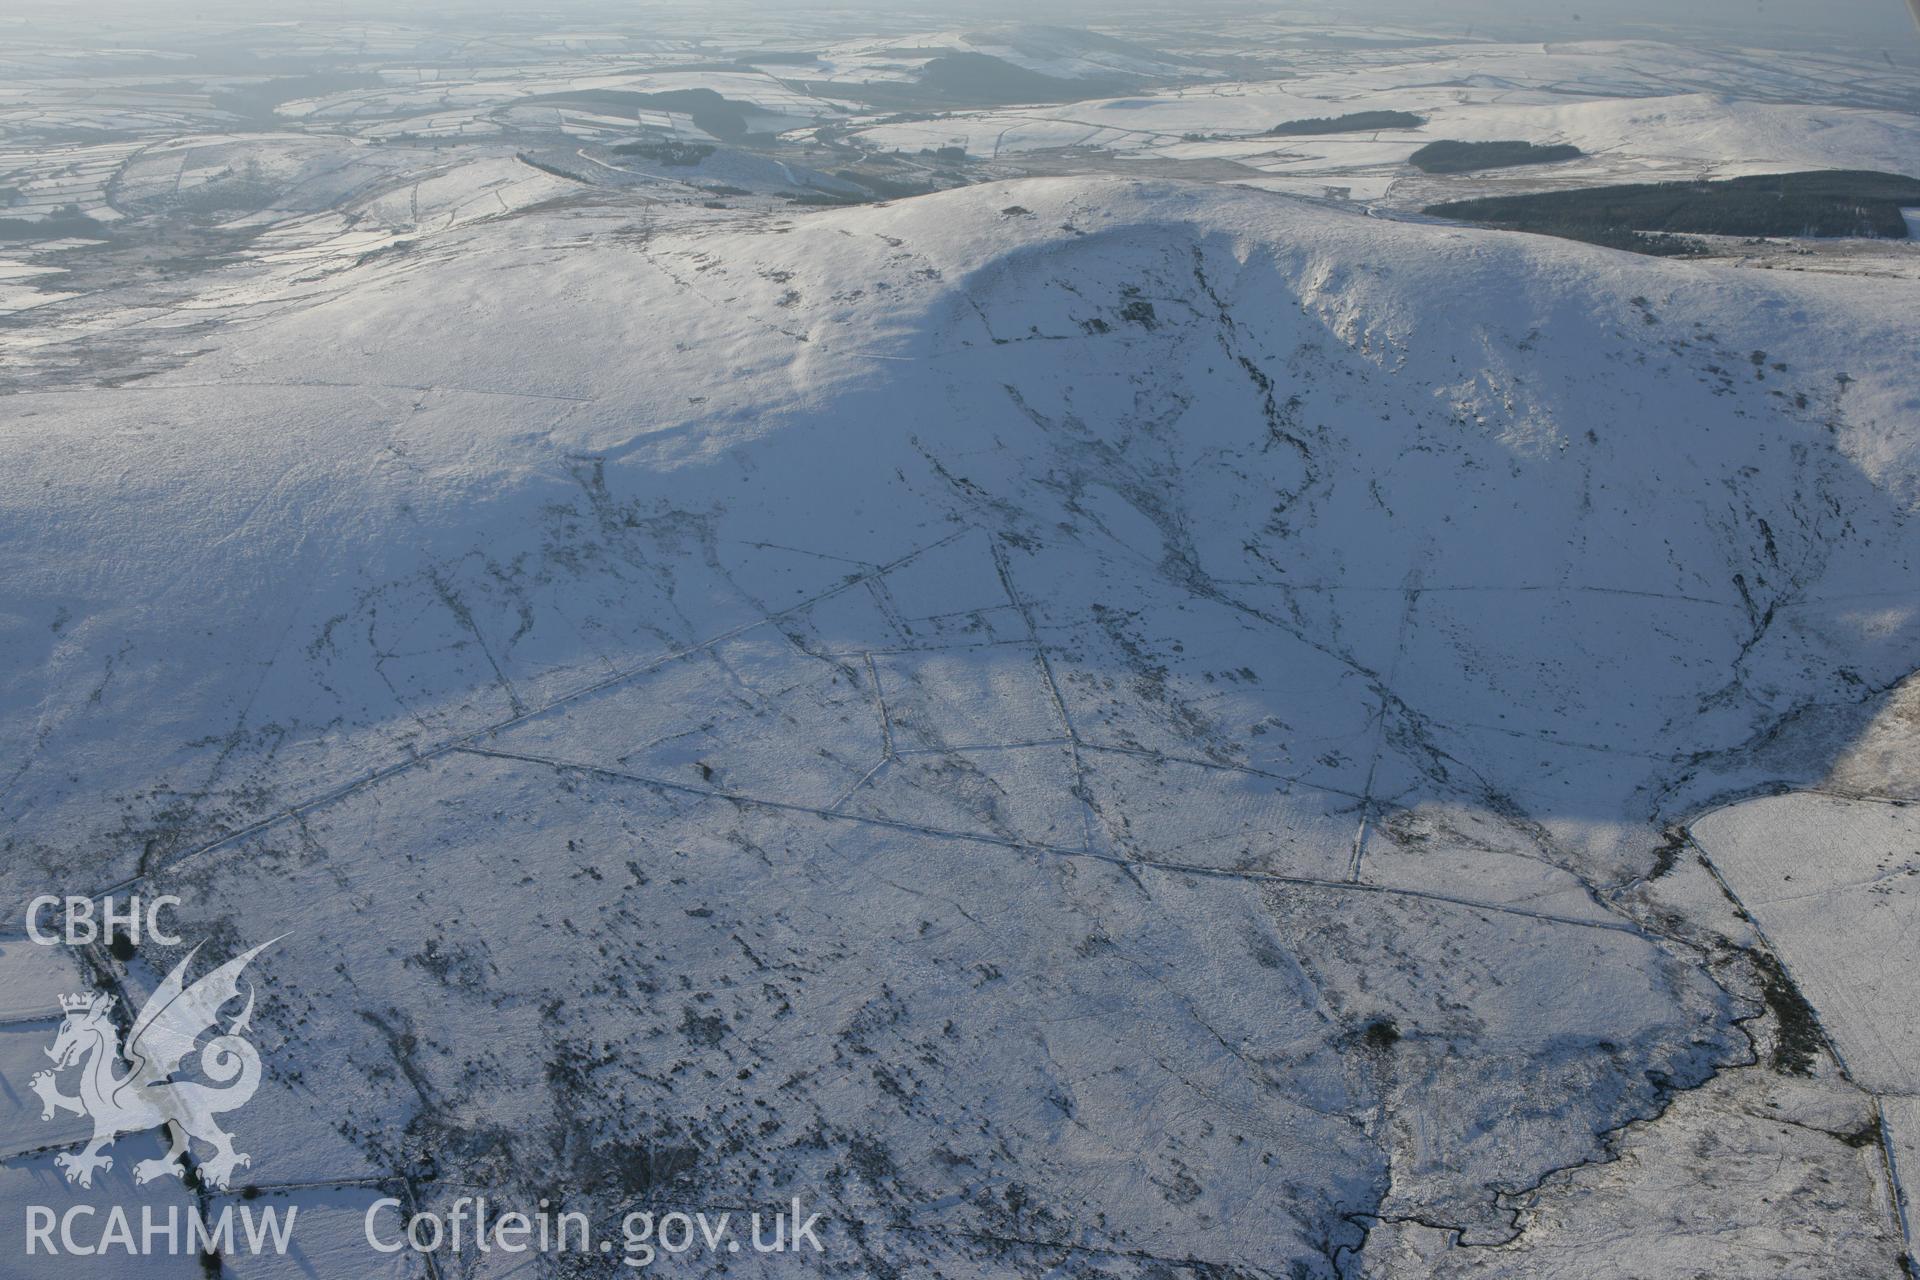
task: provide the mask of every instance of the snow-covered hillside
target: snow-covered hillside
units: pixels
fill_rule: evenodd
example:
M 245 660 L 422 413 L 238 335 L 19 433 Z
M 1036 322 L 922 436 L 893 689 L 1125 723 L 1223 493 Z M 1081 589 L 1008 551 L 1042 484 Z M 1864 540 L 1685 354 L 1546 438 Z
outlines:
M 1768 1249 L 1787 1274 L 1897 1275 L 1881 1147 L 1843 1143 L 1878 1105 L 1823 1063 L 1806 1079 L 1741 1070 L 1779 1034 L 1751 928 L 1668 833 L 1724 794 L 1817 782 L 1920 660 L 1920 390 L 1910 286 L 1659 262 L 1541 238 L 1381 221 L 1244 189 L 1080 178 L 994 184 L 857 210 L 660 218 L 613 201 L 550 202 L 445 229 L 235 302 L 213 328 L 122 327 L 92 350 L 122 376 L 102 386 L 77 364 L 2 402 L 0 574 L 9 585 L 0 695 L 8 892 L 177 891 L 191 935 L 284 940 L 258 970 L 268 1071 L 253 1171 L 264 1184 L 405 1175 L 429 1201 L 470 1185 L 561 1188 L 604 1211 L 667 1187 L 685 1204 L 819 1196 L 838 1221 L 843 1274 L 1147 1275 L 1189 1258 L 1249 1276 L 1499 1271 L 1625 1274 L 1665 1237 L 1638 1204 L 1702 1129 L 1822 1213 L 1776 1216 L 1733 1176 L 1693 1188 L 1719 1232 L 1685 1256 L 1711 1273 Z M 1632 1149 L 1601 1185 L 1568 1170 Z M 127 980 L 167 968 L 151 948 Z

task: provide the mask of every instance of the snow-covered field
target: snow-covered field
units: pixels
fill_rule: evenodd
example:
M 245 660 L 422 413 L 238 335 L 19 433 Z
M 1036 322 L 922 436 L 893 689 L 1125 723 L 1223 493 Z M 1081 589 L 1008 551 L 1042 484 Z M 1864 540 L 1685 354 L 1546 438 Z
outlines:
M 43 893 L 177 895 L 182 946 L 40 948 L 0 921 L 0 1207 L 188 1194 L 129 1177 L 153 1140 L 129 1137 L 90 1193 L 66 1186 L 53 1159 L 87 1134 L 29 1093 L 66 991 L 103 981 L 137 1007 L 194 942 L 223 957 L 276 938 L 248 971 L 265 1082 L 232 1123 L 253 1164 L 195 1201 L 301 1205 L 302 1258 L 231 1261 L 234 1275 L 423 1275 L 359 1243 L 360 1216 L 381 1193 L 446 1210 L 462 1195 L 557 1196 L 606 1222 L 630 1206 L 810 1205 L 828 1215 L 825 1274 L 998 1277 L 1901 1276 L 1903 1181 L 1920 1177 L 1906 902 L 1920 718 L 1920 322 L 1906 243 L 1853 246 L 1821 271 L 1751 271 L 1386 215 L 1449 185 L 1403 166 L 1422 138 L 1573 140 L 1591 154 L 1548 180 L 1852 165 L 1911 172 L 1914 119 L 1887 106 L 1895 72 L 1752 52 L 1690 58 L 1653 44 L 1300 47 L 1296 79 L 1229 78 L 1206 54 L 1017 31 L 781 41 L 819 60 L 724 63 L 666 33 L 649 70 L 626 35 L 586 28 L 433 68 L 417 32 L 364 34 L 413 70 L 280 105 L 288 129 L 209 128 L 107 145 L 20 141 L 25 199 L 109 209 L 128 225 L 111 239 L 11 243 L 0 306 L 45 289 L 0 331 L 0 880 L 13 904 Z M 932 49 L 987 52 L 1034 75 L 1140 78 L 1129 97 L 891 121 L 807 85 L 909 83 Z M 594 141 L 622 117 L 518 98 L 609 85 L 628 92 L 707 87 L 801 126 L 752 145 L 634 121 L 651 155 Z M 1388 107 L 1431 114 L 1406 136 L 1248 139 L 1284 119 Z M 837 207 L 898 146 L 894 175 L 951 173 L 953 189 Z M 463 141 L 398 126 L 435 111 L 480 130 Z M 795 1275 L 795 1260 L 740 1254 L 724 1275 Z M 1085 168 L 1024 177 L 982 161 Z M 98 1275 L 68 1258 L 27 1275 Z
M 1263 175 L 1286 178 L 1290 189 L 1310 194 L 1339 190 L 1354 199 L 1388 200 L 1390 207 L 1411 208 L 1461 195 L 1462 178 L 1431 179 L 1408 168 L 1408 156 L 1435 139 L 1486 141 L 1517 139 L 1579 146 L 1587 158 L 1517 175 L 1487 175 L 1477 180 L 1518 184 L 1522 188 L 1731 177 L 1832 167 L 1920 174 L 1920 116 L 1836 105 L 1826 108 L 1748 101 L 1712 94 L 1601 99 L 1546 90 L 1459 84 L 1401 88 L 1376 85 L 1369 74 L 1359 84 L 1288 81 L 1175 90 L 1157 96 L 985 112 L 913 123 L 879 125 L 859 132 L 861 140 L 883 149 L 958 146 L 985 160 L 1071 148 L 1093 148 L 1135 162 L 1220 160 L 1244 167 L 1255 186 Z M 1359 108 L 1410 112 L 1426 119 L 1420 128 L 1373 129 L 1316 137 L 1262 136 L 1285 121 L 1337 116 Z

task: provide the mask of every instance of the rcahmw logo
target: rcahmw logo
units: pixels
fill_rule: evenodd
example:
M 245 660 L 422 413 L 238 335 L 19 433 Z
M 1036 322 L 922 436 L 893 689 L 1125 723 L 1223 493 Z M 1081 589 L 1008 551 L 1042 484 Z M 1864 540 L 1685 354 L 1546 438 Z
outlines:
M 225 1190 L 237 1169 L 252 1164 L 219 1119 L 250 1101 L 261 1082 L 261 1056 L 247 1037 L 256 1001 L 250 984 L 242 992 L 241 973 L 275 939 L 248 950 L 189 983 L 188 975 L 201 947 L 196 944 L 165 978 L 123 1029 L 114 995 L 99 991 L 59 997 L 62 1021 L 47 1055 L 54 1067 L 34 1073 L 28 1085 L 41 1101 L 43 1122 L 66 1112 L 92 1120 L 93 1132 L 83 1149 L 54 1156 L 68 1183 L 91 1189 L 97 1174 L 114 1166 L 107 1149 L 120 1137 L 164 1129 L 170 1142 L 163 1155 L 133 1165 L 136 1184 L 167 1176 L 185 1178 L 188 1157 L 196 1157 L 202 1185 Z M 197 1206 L 187 1208 L 142 1206 L 138 1230 L 123 1208 L 76 1204 L 58 1213 L 52 1206 L 27 1205 L 27 1251 L 83 1255 L 169 1253 L 285 1252 L 297 1210 L 239 1208 L 243 1231 L 235 1236 L 232 1205 L 223 1207 L 210 1224 Z M 178 899 L 158 898 L 144 909 L 137 898 L 120 908 L 109 899 L 96 917 L 92 899 L 35 898 L 28 911 L 28 934 L 36 943 L 81 945 L 127 936 L 120 926 L 168 945 L 180 940 L 162 931 L 158 913 Z M 53 934 L 40 927 L 46 907 L 64 907 L 64 928 Z

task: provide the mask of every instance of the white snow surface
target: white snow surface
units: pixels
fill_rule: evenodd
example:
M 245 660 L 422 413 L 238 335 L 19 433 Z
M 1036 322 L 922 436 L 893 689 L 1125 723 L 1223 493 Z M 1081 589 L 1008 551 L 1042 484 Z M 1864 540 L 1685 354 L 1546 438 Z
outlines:
M 637 226 L 617 203 L 534 204 L 467 221 L 459 193 L 423 248 L 362 258 L 207 333 L 140 332 L 158 372 L 124 384 L 50 383 L 7 397 L 0 472 L 0 691 L 7 892 L 177 891 L 191 935 L 284 940 L 257 964 L 272 1124 L 253 1133 L 260 1179 L 439 1169 L 443 1185 L 558 1186 L 604 1209 L 660 1187 L 723 1204 L 809 1194 L 844 1223 L 842 1267 L 1042 1275 L 1058 1255 L 1144 1277 L 1161 1258 L 1331 1278 L 1366 1253 L 1369 1227 L 1420 1222 L 1487 1246 L 1515 1235 L 1513 1192 L 1609 1152 L 1609 1134 L 1753 1055 L 1739 1022 L 1760 1010 L 1626 891 L 1656 868 L 1667 825 L 1763 768 L 1817 709 L 1844 725 L 1920 663 L 1917 316 L 1909 283 L 1730 271 L 1530 237 L 1383 221 L 1241 189 L 1078 177 L 991 185 L 865 208 Z M 1888 1238 L 1792 1236 L 1803 1274 L 1895 1274 Z M 1877 1173 L 1859 1162 L 1832 1171 L 1867 1202 Z

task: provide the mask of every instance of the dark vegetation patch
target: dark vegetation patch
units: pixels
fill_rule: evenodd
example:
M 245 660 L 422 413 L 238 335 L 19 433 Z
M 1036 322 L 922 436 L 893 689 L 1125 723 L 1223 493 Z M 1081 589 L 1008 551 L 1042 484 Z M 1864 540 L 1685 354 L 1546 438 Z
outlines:
M 1361 1038 L 1366 1047 L 1372 1050 L 1384 1052 L 1393 1048 L 1402 1037 L 1395 1021 L 1383 1018 L 1373 1020 L 1363 1030 Z
M 1677 865 L 1680 854 L 1687 846 L 1688 836 L 1685 828 L 1675 827 L 1667 831 L 1662 843 L 1654 850 L 1654 865 L 1648 876 L 1648 880 L 1657 880 L 1671 873 Z
M 400 239 L 378 247 L 358 255 L 355 261 L 355 266 L 362 266 L 384 258 L 401 256 L 408 253 L 414 248 L 415 242 L 409 239 Z
M 921 86 L 943 96 L 978 103 L 1007 103 L 1075 101 L 1107 96 L 1126 90 L 1124 83 L 1054 77 L 1026 69 L 998 57 L 974 52 L 948 52 L 927 62 L 922 69 Z
M 1824 1047 L 1824 1039 L 1815 1012 L 1776 958 L 1769 953 L 1756 950 L 1749 953 L 1762 979 L 1762 997 L 1778 1023 L 1778 1036 L 1770 1057 L 1770 1065 L 1782 1074 L 1811 1076 L 1815 1059 Z
M 519 101 L 527 104 L 566 105 L 636 114 L 643 109 L 675 112 L 689 116 L 696 127 L 717 138 L 732 141 L 745 138 L 751 131 L 748 122 L 748 111 L 758 111 L 749 104 L 732 101 L 710 89 L 699 88 L 652 93 L 605 89 L 574 90 L 525 98 Z
M 692 1007 L 684 1007 L 680 1030 L 690 1043 L 710 1048 L 718 1046 L 727 1034 L 727 1026 L 724 1018 L 716 1014 L 700 1015 Z
M 278 193 L 278 188 L 269 183 L 233 177 L 229 177 L 190 189 L 169 202 L 171 208 L 181 213 L 209 218 L 253 211 L 266 207 Z
M 253 83 L 215 89 L 210 96 L 214 105 L 256 126 L 281 124 L 275 109 L 283 103 L 349 91 L 379 88 L 385 83 L 378 74 L 370 73 L 329 71 L 302 75 L 275 76 Z
M 1269 131 L 1272 136 L 1310 136 L 1390 129 L 1409 129 L 1421 127 L 1426 123 L 1425 117 L 1404 111 L 1363 111 L 1332 117 L 1305 118 L 1282 123 Z
M 1539 145 L 1523 141 L 1465 142 L 1444 140 L 1428 144 L 1410 156 L 1410 162 L 1424 172 L 1432 174 L 1451 174 L 1493 169 L 1557 163 L 1579 158 L 1585 153 L 1571 144 Z
M 1119 309 L 1119 315 L 1122 320 L 1148 329 L 1156 328 L 1157 315 L 1151 302 L 1137 297 L 1129 297 Z
M 1846 1146 L 1857 1149 L 1880 1145 L 1882 1138 L 1882 1124 L 1877 1114 L 1859 1129 L 1837 1135 L 1839 1140 Z
M 1900 209 L 1920 205 L 1920 179 L 1869 171 L 1817 171 L 1706 182 L 1639 184 L 1450 202 L 1427 207 L 1427 214 L 1588 240 L 1639 233 L 1743 236 L 1863 236 L 1904 240 L 1910 234 Z
M 14 241 L 71 238 L 82 238 L 100 240 L 111 238 L 102 224 L 82 214 L 76 206 L 68 205 L 43 218 L 0 218 L 0 239 Z
M 833 176 L 839 179 L 862 187 L 885 199 L 903 198 L 930 193 L 938 188 L 932 183 L 884 177 L 863 170 L 843 169 L 834 171 Z
M 576 1133 L 577 1173 L 590 1185 L 617 1189 L 623 1199 L 636 1202 L 697 1183 L 697 1175 L 705 1151 L 696 1139 L 679 1135 L 670 1126 L 652 1137 L 630 1142 L 611 1142 L 597 1135 Z
M 521 162 L 550 175 L 574 182 L 591 185 L 587 179 L 562 167 L 539 160 L 525 153 L 518 153 L 517 157 Z
M 616 154 L 637 156 L 670 166 L 689 167 L 699 165 L 716 150 L 712 145 L 671 140 L 634 142 L 618 145 L 611 149 Z
M 1710 251 L 1704 242 L 1688 237 L 1656 233 L 1642 233 L 1622 228 L 1601 228 L 1589 229 L 1542 226 L 1538 227 L 1515 228 L 1644 255 L 1667 257 L 1706 257 Z

